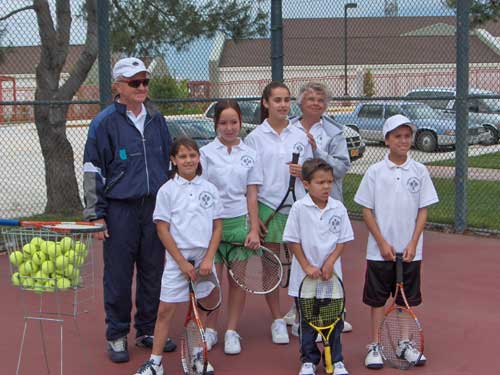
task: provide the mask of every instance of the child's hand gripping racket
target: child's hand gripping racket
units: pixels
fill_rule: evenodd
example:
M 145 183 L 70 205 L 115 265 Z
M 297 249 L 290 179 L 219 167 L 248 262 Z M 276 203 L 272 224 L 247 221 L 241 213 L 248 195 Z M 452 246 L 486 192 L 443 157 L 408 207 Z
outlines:
M 303 279 L 300 287 L 298 300 L 300 315 L 303 320 L 316 331 L 320 334 L 324 345 L 324 351 L 325 371 L 330 374 L 333 373 L 332 357 L 329 339 L 336 325 L 340 320 L 344 311 L 345 303 L 344 289 L 342 282 L 338 276 L 334 273 L 330 279 L 326 280 L 319 278 L 314 279 L 308 276 Z
M 403 282 L 403 271 L 402 254 L 396 254 L 396 289 L 393 302 L 386 312 L 385 317 L 379 331 L 379 340 L 381 347 L 382 356 L 387 363 L 396 368 L 403 369 L 408 369 L 416 365 L 422 365 L 425 361 L 423 355 L 424 345 L 423 330 L 415 314 L 409 305 L 404 291 Z M 404 306 L 403 306 L 399 297 L 403 300 Z
M 181 363 L 185 375 L 211 375 L 207 372 L 208 362 L 208 352 L 203 325 L 199 316 L 198 307 L 203 310 L 209 312 L 218 308 L 221 304 L 222 296 L 218 282 L 215 275 L 201 276 L 197 273 L 196 280 L 189 280 L 189 305 L 184 326 L 184 334 L 181 339 Z M 195 291 L 202 291 L 204 293 L 198 292 L 204 298 L 197 299 Z M 207 289 L 209 294 L 205 297 Z M 194 261 L 189 262 L 194 266 Z
M 231 277 L 237 285 L 246 291 L 255 294 L 267 294 L 275 290 L 281 282 L 283 275 L 283 268 L 280 260 L 276 254 L 272 251 L 263 246 L 256 250 L 245 248 L 243 244 L 239 243 L 225 243 L 232 246 L 225 257 L 222 257 L 225 264 Z
M 291 194 L 294 203 L 296 200 L 295 188 L 296 176 L 291 175 L 289 181 L 287 192 L 278 206 L 273 212 L 267 219 L 264 224 L 266 229 L 270 223 L 279 212 L 285 212 L 287 213 L 292 204 L 288 203 L 287 202 Z M 282 264 L 284 276 L 281 281 L 281 286 L 284 288 L 288 287 L 290 275 L 291 259 L 291 254 L 285 242 L 280 244 L 279 258 Z M 298 164 L 300 154 L 298 153 L 292 153 L 292 157 L 291 164 Z

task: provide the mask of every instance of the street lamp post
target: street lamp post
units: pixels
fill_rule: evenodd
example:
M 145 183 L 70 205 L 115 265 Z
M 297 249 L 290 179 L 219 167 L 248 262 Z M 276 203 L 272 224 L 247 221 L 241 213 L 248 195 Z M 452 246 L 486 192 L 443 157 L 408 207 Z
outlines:
M 350 9 L 357 8 L 357 3 L 346 3 L 344 6 L 344 96 L 348 96 L 348 90 L 347 65 L 347 10 Z

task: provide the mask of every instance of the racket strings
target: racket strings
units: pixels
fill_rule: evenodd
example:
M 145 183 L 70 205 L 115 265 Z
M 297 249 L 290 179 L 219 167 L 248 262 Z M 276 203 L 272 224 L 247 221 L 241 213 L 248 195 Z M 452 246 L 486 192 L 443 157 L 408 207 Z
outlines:
M 238 285 L 247 290 L 259 293 L 264 293 L 269 292 L 275 289 L 281 281 L 283 273 L 282 265 L 277 257 L 269 250 L 262 249 L 261 251 L 256 251 L 248 258 L 244 260 L 232 260 L 229 265 L 231 271 L 231 275 Z
M 185 330 L 181 355 L 182 355 L 182 361 L 185 373 L 191 375 L 196 375 L 199 373 L 198 368 L 206 363 L 206 354 L 204 348 L 205 342 L 201 328 L 198 325 L 195 320 L 190 320 L 185 327 Z
M 205 311 L 212 311 L 218 308 L 222 301 L 222 292 L 218 281 L 214 273 L 212 273 L 206 276 L 197 275 L 197 280 L 192 283 L 193 288 L 197 301 L 198 306 Z
M 380 342 L 384 359 L 390 363 L 394 367 L 404 369 L 411 367 L 416 364 L 408 360 L 418 357 L 418 353 L 423 353 L 423 339 L 420 325 L 408 311 L 404 308 L 396 308 L 387 315 L 382 324 L 380 332 Z
M 315 280 L 307 278 L 302 283 L 299 299 L 299 306 L 304 320 L 318 327 L 323 327 L 333 324 L 343 312 L 345 303 L 343 287 L 336 276 L 329 280 Z

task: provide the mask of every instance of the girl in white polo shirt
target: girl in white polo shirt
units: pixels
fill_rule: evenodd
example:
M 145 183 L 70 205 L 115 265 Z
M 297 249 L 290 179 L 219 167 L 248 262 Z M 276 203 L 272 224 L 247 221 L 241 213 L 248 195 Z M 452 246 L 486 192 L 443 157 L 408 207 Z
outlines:
M 235 100 L 224 100 L 215 104 L 214 122 L 217 138 L 212 142 L 201 148 L 201 160 L 204 177 L 218 188 L 224 209 L 221 215 L 223 219 L 223 226 L 222 241 L 236 243 L 243 243 L 246 247 L 233 249 L 228 253 L 232 246 L 221 242 L 215 257 L 216 266 L 219 278 L 222 272 L 223 259 L 229 256 L 233 259 L 245 260 L 252 255 L 254 249 L 258 249 L 260 245 L 257 198 L 257 188 L 262 182 L 262 176 L 261 171 L 258 167 L 258 157 L 255 151 L 241 141 L 239 137 L 242 124 L 240 107 Z M 240 337 L 236 330 L 240 316 L 245 305 L 245 291 L 236 284 L 231 277 L 228 277 L 229 291 L 227 330 L 224 339 L 224 353 L 233 355 L 241 353 Z M 206 337 L 209 350 L 217 343 L 217 311 L 209 315 L 207 322 Z
M 196 277 L 195 267 L 199 267 L 199 274 L 206 275 L 216 271 L 213 260 L 221 238 L 222 228 L 221 216 L 222 206 L 217 188 L 211 183 L 201 177 L 200 153 L 196 142 L 189 138 L 181 137 L 172 144 L 171 155 L 174 177 L 164 184 L 158 192 L 153 218 L 156 224 L 159 237 L 166 249 L 165 267 L 162 278 L 161 292 L 151 356 L 135 374 L 140 375 L 163 375 L 163 368 L 161 362 L 164 343 L 168 336 L 170 323 L 174 315 L 178 303 L 189 301 L 188 278 L 192 279 Z M 202 298 L 210 294 L 210 290 L 197 290 L 197 297 Z M 213 367 L 209 364 L 206 374 L 213 374 Z M 194 268 L 190 261 L 195 263 Z
M 274 81 L 267 85 L 263 92 L 261 100 L 261 117 L 262 123 L 245 138 L 245 143 L 255 150 L 261 161 L 260 165 L 262 169 L 263 181 L 258 193 L 260 226 L 262 235 L 265 235 L 265 246 L 270 248 L 277 252 L 282 241 L 283 230 L 286 223 L 286 214 L 278 213 L 266 229 L 263 224 L 277 207 L 287 192 L 290 175 L 298 176 L 295 186 L 296 195 L 299 199 L 305 195 L 305 190 L 300 179 L 301 175 L 301 164 L 307 159 L 312 158 L 312 150 L 305 133 L 289 123 L 288 115 L 290 106 L 290 91 L 284 83 Z M 289 344 L 289 337 L 285 322 L 282 318 L 279 300 L 279 289 L 266 295 L 266 300 L 274 320 L 271 329 L 273 343 L 278 344 Z M 299 164 L 291 164 L 292 153 L 300 153 Z M 292 197 L 288 203 L 292 203 Z
M 304 162 L 302 169 L 303 180 L 308 192 L 306 196 L 294 203 L 288 218 L 283 236 L 283 240 L 288 242 L 293 256 L 288 294 L 297 299 L 301 282 L 306 275 L 315 278 L 329 279 L 334 271 L 342 279 L 340 260 L 340 256 L 344 250 L 345 243 L 354 239 L 353 232 L 346 209 L 341 202 L 330 197 L 334 181 L 333 169 L 329 163 L 319 157 Z M 300 349 L 302 366 L 298 375 L 314 375 L 321 358 L 321 353 L 316 344 L 317 332 L 302 320 L 300 324 Z M 343 329 L 344 322 L 340 319 L 329 339 L 335 375 L 347 375 L 348 372 L 344 366 L 340 336 Z

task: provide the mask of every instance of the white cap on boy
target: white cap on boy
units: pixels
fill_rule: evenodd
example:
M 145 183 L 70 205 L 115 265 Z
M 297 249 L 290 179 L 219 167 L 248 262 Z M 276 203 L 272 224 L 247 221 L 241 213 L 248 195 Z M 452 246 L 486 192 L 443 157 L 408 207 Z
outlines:
M 150 73 L 149 69 L 146 68 L 144 62 L 137 58 L 131 57 L 123 58 L 116 62 L 113 69 L 113 79 L 116 79 L 120 77 L 130 78 L 136 74 L 142 72 Z
M 386 135 L 386 134 L 400 126 L 404 125 L 409 126 L 411 127 L 413 134 L 416 130 L 416 126 L 412 123 L 410 119 L 400 114 L 398 114 L 388 118 L 385 122 L 383 126 L 383 135 L 385 139 Z

